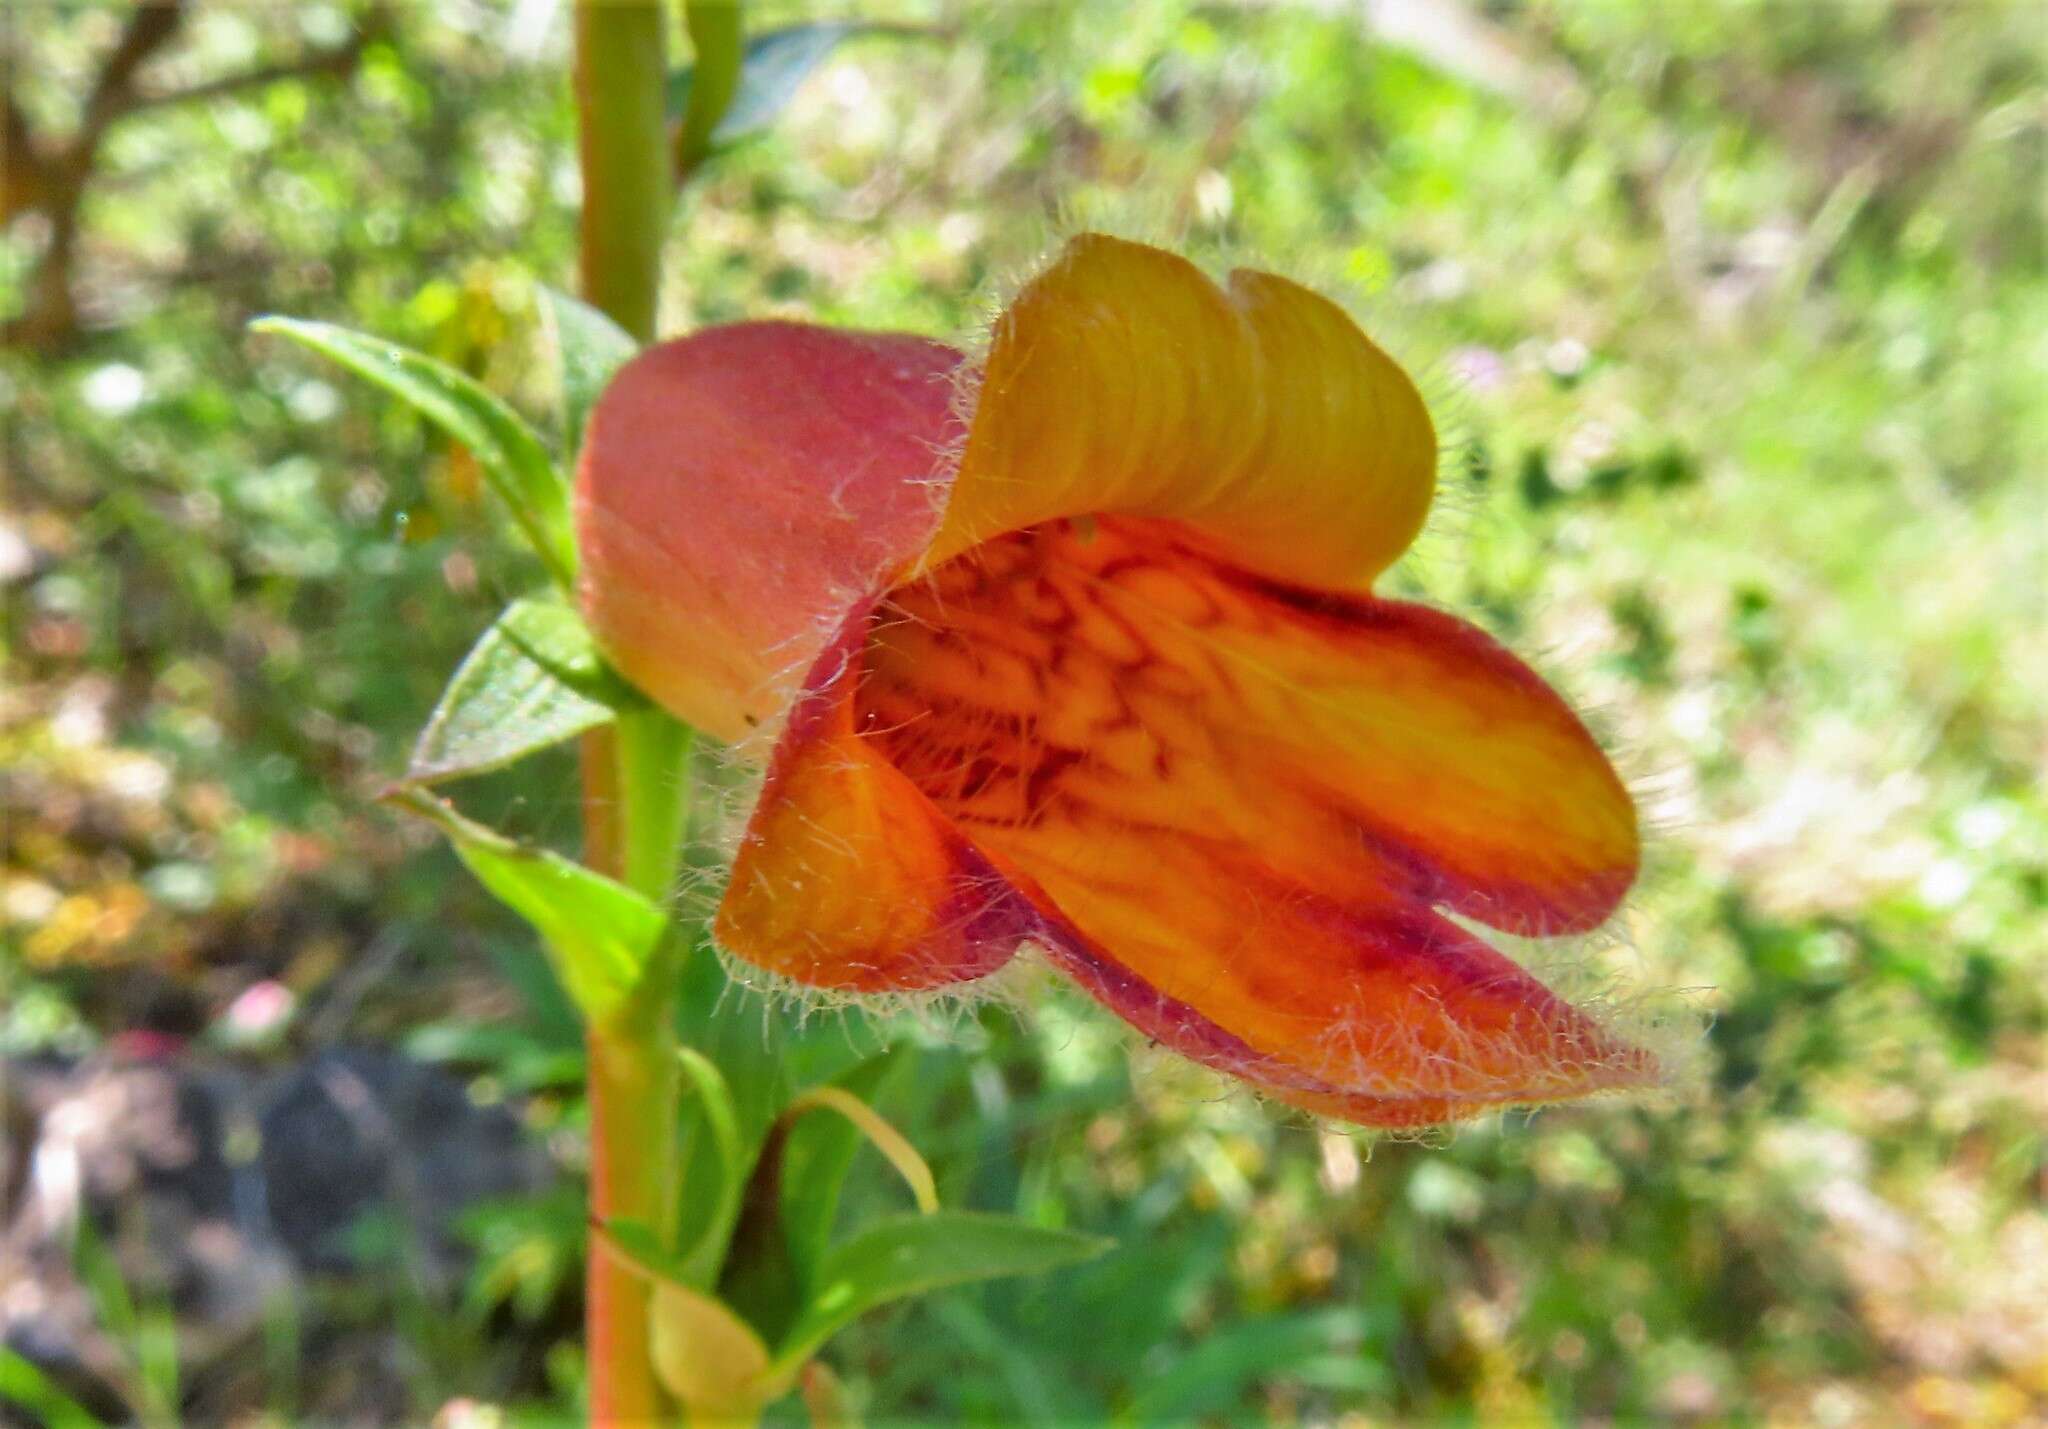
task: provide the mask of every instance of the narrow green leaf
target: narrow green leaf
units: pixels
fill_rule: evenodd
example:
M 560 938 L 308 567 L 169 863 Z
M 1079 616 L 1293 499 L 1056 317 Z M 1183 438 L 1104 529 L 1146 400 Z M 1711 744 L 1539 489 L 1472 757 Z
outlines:
M 180 1381 L 181 1374 L 177 1322 L 168 1302 L 157 1302 L 143 1312 L 132 1349 L 144 1397 L 153 1411 L 149 1417 L 162 1424 L 179 1423 Z
M 803 1088 L 835 1080 L 857 1064 L 880 1053 L 887 1037 L 874 1019 L 825 1018 L 767 999 L 729 976 L 704 931 L 701 942 L 683 962 L 676 1023 L 679 1040 L 703 1052 L 719 1066 L 731 1088 L 743 1137 L 758 1139 L 765 1134 L 791 1096 Z M 735 1004 L 745 1006 L 745 1015 L 735 1015 Z
M 1262 1316 L 1219 1329 L 1138 1385 L 1128 1414 L 1133 1424 L 1186 1423 L 1229 1414 L 1250 1387 L 1280 1379 L 1360 1392 L 1384 1389 L 1387 1373 L 1380 1355 L 1360 1352 L 1372 1327 L 1365 1312 L 1347 1306 Z
M 415 745 L 404 782 L 425 785 L 488 771 L 612 720 L 616 711 L 644 703 L 600 659 L 586 627 L 574 611 L 554 601 L 527 598 L 513 602 L 479 640 L 456 671 Z
M 615 371 L 634 355 L 638 346 L 631 335 L 598 309 L 545 285 L 539 289 L 541 307 L 559 368 L 561 414 L 567 452 L 572 463 L 578 453 L 589 412 Z
M 856 22 L 813 22 L 762 31 L 746 43 L 736 90 L 710 135 L 710 148 L 719 149 L 767 128 L 796 95 L 806 78 L 845 40 L 870 35 L 918 35 L 931 33 L 918 27 Z M 687 114 L 696 89 L 697 68 L 689 66 L 670 75 L 667 104 L 671 118 Z
M 780 1210 L 786 1247 L 804 1284 L 813 1281 L 830 1240 L 844 1183 L 862 1140 L 859 1128 L 842 1117 L 807 1117 L 790 1130 L 783 1158 Z M 894 1051 L 870 1059 L 838 1079 L 836 1085 L 869 1102 L 898 1059 Z
M 567 589 L 573 585 L 576 557 L 566 483 L 537 436 L 506 404 L 461 372 L 413 350 L 326 323 L 271 316 L 253 321 L 251 331 L 288 337 L 324 355 L 409 403 L 453 438 L 467 446 L 558 584 Z
M 88 1294 L 96 1320 L 117 1344 L 131 1345 L 139 1332 L 140 1318 L 123 1271 L 117 1259 L 88 1218 L 80 1218 L 72 1229 L 71 1267 Z
M 741 1214 L 728 1239 L 718 1286 L 719 1295 L 773 1342 L 781 1338 L 805 1307 L 805 1293 L 828 1241 L 847 1171 L 862 1140 L 861 1128 L 842 1116 L 788 1116 L 786 1108 L 769 1130 L 753 1162 Z M 863 1098 L 871 1096 L 893 1061 L 886 1052 L 849 1069 L 835 1083 L 841 1090 Z
M 744 63 L 743 18 L 738 0 L 686 0 L 686 23 L 695 54 L 694 81 L 687 96 L 676 146 L 677 172 L 687 174 L 710 152 L 718 127 L 728 111 L 740 86 Z
M 464 817 L 446 803 L 416 788 L 402 787 L 387 797 L 434 823 L 447 834 L 465 865 L 496 896 L 538 930 L 564 986 L 588 1020 L 605 1021 L 622 1008 L 662 941 L 668 921 L 661 907 L 617 882 L 550 851 L 519 843 Z
M 751 1159 L 740 1133 L 730 1087 L 715 1063 L 693 1048 L 678 1048 L 678 1060 L 704 1114 L 717 1150 L 717 1186 L 714 1214 L 705 1221 L 703 1232 L 680 1262 L 688 1285 L 702 1290 L 715 1282 L 739 1214 L 741 1194 L 749 1174 Z M 702 1168 L 705 1160 L 699 1156 L 689 1169 L 694 1175 Z
M 754 1174 L 759 1174 L 758 1148 L 789 1098 L 802 1088 L 832 1081 L 880 1051 L 884 1033 L 874 1020 L 821 1018 L 769 1000 L 732 980 L 704 934 L 702 943 L 682 958 L 675 1023 L 680 1042 L 701 1052 L 720 1068 L 732 1096 L 737 1124 Z M 730 1239 L 719 1294 L 775 1341 L 770 1322 L 789 1323 L 801 1301 L 775 1214 L 767 1214 L 755 1227 L 749 1205 Z M 692 1167 L 715 1156 L 714 1133 L 695 1097 L 682 1102 L 678 1135 L 680 1163 Z M 678 1224 L 688 1227 L 705 1225 L 718 1214 L 719 1185 L 709 1176 L 684 1176 Z M 732 1282 L 779 1252 L 777 1284 L 757 1297 Z
M 85 1218 L 74 1226 L 71 1254 L 73 1270 L 86 1288 L 98 1322 L 129 1359 L 135 1374 L 124 1387 L 146 1423 L 174 1422 L 178 1397 L 178 1366 L 175 1322 L 166 1304 L 154 1301 L 138 1305 L 116 1255 Z
M 1042 1272 L 1093 1257 L 1109 1249 L 1109 1241 L 996 1215 L 944 1211 L 931 1214 L 893 1217 L 876 1222 L 826 1253 L 804 1312 L 779 1349 L 776 1367 L 785 1373 L 809 1358 L 830 1336 L 868 1310 L 891 1301 L 973 1281 Z
M 32 1420 L 53 1429 L 102 1429 L 104 1422 L 67 1393 L 37 1365 L 11 1348 L 0 1344 L 0 1401 L 10 1402 L 27 1411 Z

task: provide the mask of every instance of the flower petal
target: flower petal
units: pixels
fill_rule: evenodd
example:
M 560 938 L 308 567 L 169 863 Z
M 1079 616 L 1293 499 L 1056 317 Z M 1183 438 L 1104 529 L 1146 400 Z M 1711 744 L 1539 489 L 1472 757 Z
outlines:
M 1412 913 L 1378 919 L 1297 897 L 1275 904 L 1253 892 L 1243 903 L 1252 912 L 1260 946 L 1247 950 L 1231 935 L 1241 914 L 1208 897 L 1237 886 L 1242 873 L 1233 866 L 1211 864 L 1195 896 L 1203 908 L 1147 890 L 1131 902 L 1120 925 L 1108 933 L 1131 962 L 1181 957 L 1181 952 L 1127 937 L 1152 938 L 1164 922 L 1184 933 L 1209 918 L 1210 952 L 1197 960 L 1248 958 L 1266 965 L 1258 1011 L 1270 1025 L 1282 1013 L 1293 1050 L 1278 1053 L 1230 1030 L 1194 1002 L 1170 995 L 1086 936 L 1021 875 L 1047 913 L 1035 940 L 1063 971 L 1148 1037 L 1204 1065 L 1246 1081 L 1289 1104 L 1367 1126 L 1418 1127 L 1464 1118 L 1498 1106 L 1535 1104 L 1654 1083 L 1659 1071 L 1652 1056 L 1619 1040 L 1492 948 L 1435 915 Z M 1212 985 L 1204 1003 L 1227 1007 L 1244 990 Z M 1097 904 L 1081 916 L 1105 928 L 1118 923 Z
M 958 352 L 926 339 L 767 322 L 711 328 L 646 350 L 620 370 L 593 411 L 579 465 L 576 498 L 582 607 L 609 658 L 625 675 L 681 717 L 723 739 L 736 739 L 785 710 L 804 673 L 850 607 L 916 556 L 936 525 L 945 454 L 962 436 L 952 410 Z
M 967 446 L 927 568 L 998 535 L 1060 517 L 1103 513 L 1179 518 L 1211 549 L 1250 569 L 1310 584 L 1362 589 L 1412 541 L 1426 515 L 1435 482 L 1435 433 L 1411 380 L 1335 304 L 1271 274 L 1239 270 L 1222 290 L 1186 260 L 1150 247 L 1092 234 L 1074 239 L 1055 263 L 1025 287 L 997 323 Z
M 819 658 L 781 738 L 713 926 L 720 944 L 749 962 L 809 986 L 857 992 L 922 989 L 982 976 L 1002 966 L 1037 925 L 1036 914 L 921 792 L 854 731 L 854 695 L 870 605 L 863 603 Z
M 1649 1065 L 1500 954 L 1433 912 L 1437 903 L 1523 932 L 1589 927 L 1605 917 L 1632 879 L 1638 857 L 1633 809 L 1613 771 L 1571 711 L 1531 672 L 1474 628 L 1417 606 L 1303 590 L 1215 562 L 1170 523 L 1110 519 L 1058 524 L 990 543 L 894 594 L 876 618 L 856 703 L 862 742 L 889 759 L 1003 871 L 1129 982 L 1123 993 L 1094 989 L 1150 1033 L 1196 1054 L 1190 1016 L 1243 1044 L 1255 1066 L 1232 1069 L 1297 1096 L 1473 1103 L 1545 1100 L 1653 1075 Z M 1137 1015 L 1148 997 L 1190 1011 L 1176 1023 Z M 1086 982 L 1086 958 L 1059 955 Z

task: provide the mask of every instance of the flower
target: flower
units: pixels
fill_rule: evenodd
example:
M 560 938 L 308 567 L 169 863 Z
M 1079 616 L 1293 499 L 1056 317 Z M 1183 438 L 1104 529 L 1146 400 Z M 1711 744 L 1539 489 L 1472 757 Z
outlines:
M 963 355 L 924 338 L 765 322 L 711 328 L 650 349 L 623 368 L 594 410 L 577 480 L 582 606 L 620 670 L 683 718 L 722 738 L 773 745 L 714 929 L 726 950 L 800 984 L 857 993 L 938 988 L 993 974 L 1027 943 L 1148 1037 L 1303 1108 L 1362 1124 L 1405 1127 L 1655 1081 L 1657 1063 L 1448 915 L 1528 936 L 1588 931 L 1611 913 L 1638 870 L 1637 816 L 1621 781 L 1574 713 L 1528 668 L 1478 629 L 1434 609 L 1371 595 L 1372 583 L 1419 531 L 1433 495 L 1437 441 L 1411 380 L 1336 305 L 1279 276 L 1240 269 L 1220 288 L 1189 262 L 1146 245 L 1081 235 L 1000 315 L 971 400 Z

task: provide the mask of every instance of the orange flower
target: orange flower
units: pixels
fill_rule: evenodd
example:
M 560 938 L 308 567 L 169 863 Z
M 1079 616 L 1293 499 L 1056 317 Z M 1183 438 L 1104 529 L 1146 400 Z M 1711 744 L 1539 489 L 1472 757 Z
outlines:
M 1415 386 L 1338 307 L 1283 278 L 1240 270 L 1221 289 L 1179 257 L 1094 234 L 1077 239 L 1000 317 L 970 411 L 955 402 L 961 354 L 925 339 L 765 322 L 715 328 L 649 350 L 621 371 L 593 414 L 576 493 L 586 616 L 620 669 L 685 719 L 727 740 L 771 729 L 773 753 L 715 924 L 726 949 L 798 983 L 853 992 L 938 988 L 994 973 L 1026 942 L 1149 1037 L 1297 1105 L 1360 1123 L 1404 1127 L 1654 1081 L 1657 1065 L 1445 914 L 1538 936 L 1602 923 L 1635 877 L 1639 850 L 1634 806 L 1594 739 L 1538 676 L 1472 625 L 1369 589 L 1421 528 L 1434 486 L 1436 436 Z

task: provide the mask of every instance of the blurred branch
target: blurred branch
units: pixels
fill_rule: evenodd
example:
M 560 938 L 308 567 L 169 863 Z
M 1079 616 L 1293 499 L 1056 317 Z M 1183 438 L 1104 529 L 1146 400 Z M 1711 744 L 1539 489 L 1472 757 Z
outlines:
M 0 227 L 19 214 L 38 208 L 45 202 L 49 180 L 47 170 L 27 118 L 15 100 L 11 87 L 4 97 L 4 115 L 0 115 Z M 11 54 L 5 61 L 10 83 L 14 66 Z
M 63 143 L 53 146 L 38 137 L 12 94 L 12 80 L 18 62 L 10 55 L 4 163 L 8 175 L 0 187 L 8 195 L 7 219 L 34 208 L 48 218 L 48 235 L 42 256 L 26 285 L 29 295 L 24 312 L 0 327 L 0 342 L 50 348 L 68 342 L 78 332 L 79 314 L 72 281 L 83 199 L 104 132 L 130 101 L 136 73 L 151 54 L 168 42 L 183 18 L 182 0 L 161 4 L 147 3 L 137 6 L 95 80 L 77 128 Z
M 133 99 L 135 76 L 141 65 L 172 37 L 184 17 L 184 0 L 145 0 L 135 10 L 95 82 L 79 130 L 69 148 L 90 152 L 113 119 L 126 111 Z
M 314 51 L 291 62 L 258 67 L 176 89 L 135 95 L 124 113 L 133 113 L 156 107 L 211 99 L 231 92 L 287 80 L 326 77 L 344 77 L 352 71 L 367 46 L 380 38 L 388 27 L 389 13 L 382 5 L 372 9 L 346 42 Z
M 13 78 L 20 64 L 15 55 L 6 56 L 8 83 L 0 141 L 0 225 L 35 212 L 49 225 L 42 253 L 26 284 L 28 297 L 23 311 L 0 326 L 0 344 L 53 350 L 75 340 L 82 324 L 74 283 L 82 209 L 105 133 L 120 119 L 151 108 L 213 98 L 229 92 L 292 78 L 345 75 L 353 69 L 367 45 L 386 30 L 390 13 L 384 4 L 374 5 L 346 42 L 313 51 L 289 63 L 265 66 L 180 88 L 152 92 L 137 85 L 145 63 L 174 37 L 185 15 L 185 0 L 145 0 L 136 6 L 93 83 L 76 128 L 59 142 L 38 134 L 14 95 Z

